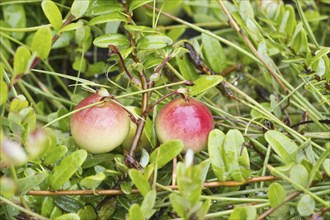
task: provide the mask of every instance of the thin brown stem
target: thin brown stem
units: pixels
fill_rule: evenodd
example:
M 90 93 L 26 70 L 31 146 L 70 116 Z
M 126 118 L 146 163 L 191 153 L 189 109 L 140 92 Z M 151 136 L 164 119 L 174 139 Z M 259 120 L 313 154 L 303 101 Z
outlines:
M 286 86 L 284 84 L 278 77 L 276 74 L 261 56 L 252 43 L 244 32 L 239 26 L 230 13 L 224 4 L 222 0 L 220 0 L 218 1 L 225 14 L 226 14 L 232 27 L 241 35 L 243 39 L 251 50 L 254 55 L 262 62 L 264 66 L 267 70 L 278 83 L 287 94 L 288 94 L 288 90 Z
M 236 64 L 232 65 L 234 66 L 229 67 L 221 72 L 220 75 L 224 76 L 224 77 L 235 71 L 239 70 L 242 66 L 242 64 L 240 63 Z
M 140 86 L 141 84 L 141 83 L 138 79 L 134 78 L 130 72 L 129 72 L 127 68 L 124 60 L 121 54 L 116 46 L 114 45 L 109 44 L 108 46 L 109 50 L 109 55 L 110 57 L 113 53 L 114 54 L 118 55 L 119 58 L 123 68 L 128 77 L 131 81 L 134 84 Z
M 134 159 L 134 152 L 137 147 L 140 138 L 141 138 L 145 124 L 146 118 L 147 117 L 144 113 L 148 107 L 148 93 L 146 92 L 145 91 L 142 95 L 142 104 L 141 109 L 142 115 L 141 113 L 141 118 L 138 122 L 137 129 L 134 137 L 132 142 L 129 154 L 130 158 L 129 156 L 128 158 Z M 149 87 L 148 86 L 145 76 L 143 72 L 139 72 L 139 74 L 142 86 L 142 89 L 145 90 Z M 131 164 L 133 162 L 131 161 L 127 161 Z
M 174 91 L 163 96 L 152 104 L 145 110 L 144 114 L 148 114 L 157 104 L 169 97 L 173 95 L 178 94 L 177 90 Z
M 294 192 L 288 196 L 286 198 L 281 204 L 274 208 L 271 208 L 269 209 L 258 217 L 257 220 L 261 220 L 264 219 L 271 214 L 277 210 L 281 207 L 288 202 L 292 200 L 301 194 L 301 192 L 299 191 L 295 191 L 297 192 Z
M 115 196 L 118 195 L 122 195 L 125 193 L 120 190 L 60 190 L 56 191 L 40 190 L 32 190 L 27 193 L 28 195 L 39 196 L 49 196 L 70 195 L 111 195 Z M 255 177 L 245 181 L 234 181 L 212 182 L 207 182 L 203 184 L 204 189 L 205 188 L 212 188 L 224 186 L 231 187 L 241 186 L 244 185 L 257 182 L 270 181 L 277 180 L 278 178 L 274 176 L 264 176 L 262 177 Z M 177 185 L 171 185 L 167 187 L 165 187 L 174 190 L 178 189 Z M 137 189 L 133 189 L 131 192 L 132 194 L 136 194 L 140 193 Z M 163 189 L 159 188 L 158 187 L 157 191 L 163 191 Z

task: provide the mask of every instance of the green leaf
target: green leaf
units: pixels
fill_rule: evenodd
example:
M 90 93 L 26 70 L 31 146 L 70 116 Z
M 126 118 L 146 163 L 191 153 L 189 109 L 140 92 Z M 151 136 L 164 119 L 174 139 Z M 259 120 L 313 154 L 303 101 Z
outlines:
M 87 59 L 83 58 L 80 55 L 79 58 L 78 56 L 72 65 L 72 68 L 77 71 L 82 72 L 86 72 L 88 63 Z
M 106 70 L 107 66 L 105 62 L 99 61 L 101 62 L 92 63 L 94 64 L 89 64 L 88 67 L 87 72 L 84 74 L 87 76 L 93 76 L 97 74 L 100 74 L 106 72 Z
M 229 220 L 237 220 L 242 219 L 249 220 L 256 219 L 257 217 L 257 215 L 256 208 L 252 206 L 247 206 L 243 207 L 235 207 L 229 218 Z
M 118 12 L 111 12 L 113 13 L 109 14 L 100 15 L 91 19 L 88 24 L 91 26 L 98 24 L 105 23 L 111 21 L 122 21 L 127 22 L 127 19 L 122 13 Z
M 147 220 L 148 219 L 152 216 L 152 215 L 154 212 L 153 208 L 155 204 L 156 198 L 157 195 L 155 190 L 150 190 L 145 196 L 143 201 L 141 205 L 141 209 L 144 214 Z
M 251 4 L 249 0 L 243 0 L 245 1 L 240 1 L 239 4 L 239 13 L 242 18 L 245 22 L 250 18 L 254 18 L 254 12 Z
M 7 24 L 9 24 L 10 27 L 17 28 L 22 28 L 26 27 L 26 14 L 25 9 L 22 4 L 9 4 L 1 6 L 3 11 L 3 17 Z M 25 33 L 26 32 L 14 32 L 10 34 L 16 39 L 20 40 L 24 37 Z
M 227 175 L 226 168 L 223 156 L 224 147 L 223 146 L 225 138 L 225 134 L 221 131 L 217 129 L 213 129 L 209 134 L 208 139 L 208 150 L 209 156 L 211 160 L 212 168 L 214 173 L 217 177 L 219 181 L 224 181 L 227 179 Z
M 115 199 L 111 199 L 109 200 L 108 200 L 104 203 L 103 204 L 99 210 L 97 214 L 98 214 L 98 220 L 107 220 L 112 218 L 109 218 L 113 215 L 116 210 L 117 200 Z
M 132 12 L 133 10 L 142 6 L 145 4 L 146 4 L 153 1 L 154 0 L 134 0 L 130 2 L 129 7 Z
M 114 33 L 112 34 L 108 34 L 102 35 L 96 38 L 93 42 L 94 45 L 98 47 L 104 48 L 108 48 L 108 45 L 111 44 L 116 46 L 117 47 L 125 47 L 125 48 L 129 47 L 129 42 L 127 37 L 121 34 Z
M 209 199 L 205 200 L 204 202 L 197 212 L 195 213 L 197 217 L 197 219 L 205 219 L 205 215 L 207 214 L 209 209 L 211 205 L 211 200 Z
M 5 82 L 1 81 L 0 82 L 0 106 L 6 103 L 6 102 L 8 95 L 8 86 Z
M 125 181 L 120 183 L 120 188 L 122 192 L 126 194 L 130 194 L 132 190 L 131 182 Z
M 145 217 L 140 206 L 138 204 L 134 204 L 130 207 L 128 215 L 128 220 L 144 220 L 145 218 Z
M 288 37 L 292 36 L 293 31 L 296 26 L 296 21 L 294 9 L 291 5 L 285 5 L 285 12 L 282 18 L 281 23 L 279 27 L 279 31 L 283 33 L 287 34 Z
M 202 191 L 203 185 L 202 175 L 202 170 L 201 166 L 197 165 L 193 166 L 187 166 L 181 162 L 177 164 L 177 183 L 180 194 L 185 198 L 190 205 L 191 206 L 193 206 L 199 203 Z
M 179 69 L 183 77 L 187 80 L 195 80 L 198 78 L 198 74 L 195 69 L 193 65 L 188 58 L 188 55 L 184 54 L 181 56 L 177 56 L 176 58 L 177 64 L 178 62 Z
M 95 190 L 102 182 L 106 177 L 104 174 L 104 173 L 101 172 L 94 175 L 83 178 L 80 182 L 80 185 L 89 189 Z
M 47 166 L 48 165 L 50 165 L 54 163 L 58 160 L 65 155 L 68 150 L 68 149 L 65 145 L 62 145 L 58 146 L 50 148 L 49 149 L 46 153 L 45 158 L 43 164 Z
M 58 40 L 53 44 L 52 49 L 56 49 L 68 47 L 74 40 L 74 33 L 70 32 L 65 32 L 61 34 L 60 38 L 58 38 Z M 91 40 L 90 43 L 91 45 Z
M 71 197 L 67 196 L 58 196 L 54 197 L 54 203 L 63 210 L 67 212 L 78 212 L 78 210 L 82 208 L 82 206 L 79 201 Z
M 177 27 L 179 28 L 174 28 L 170 30 L 167 34 L 167 36 L 171 38 L 174 41 L 178 40 L 184 33 L 186 31 L 186 27 Z
M 306 216 L 306 217 L 314 213 L 315 205 L 315 200 L 309 195 L 303 195 L 300 199 L 298 203 L 297 208 L 298 211 L 301 216 Z
M 94 17 L 98 15 L 109 13 L 116 11 L 123 11 L 124 9 L 123 5 L 120 2 L 116 1 L 94 1 L 90 6 L 86 12 L 85 15 L 86 16 Z
M 50 219 L 54 219 L 59 216 L 62 215 L 62 211 L 59 207 L 55 206 L 50 216 Z
M 282 204 L 285 200 L 286 196 L 286 192 L 282 186 L 278 183 L 273 183 L 269 186 L 268 191 L 268 197 L 271 207 L 274 208 Z
M 172 39 L 166 36 L 162 35 L 147 35 L 149 36 L 142 37 L 137 43 L 137 47 L 142 50 L 151 50 L 160 49 L 172 44 Z
M 150 189 L 150 185 L 147 178 L 140 172 L 139 171 L 134 169 L 130 169 L 129 171 L 129 175 L 134 184 L 143 196 L 145 196 Z
M 213 71 L 217 73 L 221 72 L 225 67 L 226 61 L 226 56 L 222 47 L 219 41 L 219 40 L 216 39 L 206 34 L 202 33 L 202 42 L 203 42 L 202 46 L 202 50 L 203 56 L 205 59 L 206 64 L 211 67 Z
M 328 158 L 329 159 L 325 159 L 323 162 L 323 167 L 328 176 L 330 176 L 330 159 Z
M 309 176 L 308 172 L 304 166 L 300 164 L 298 164 L 291 168 L 290 173 L 290 179 L 300 185 L 304 187 L 307 187 L 308 185 Z
M 313 65 L 313 64 L 321 59 L 322 59 L 323 56 L 325 56 L 330 53 L 330 48 L 326 47 L 324 48 L 323 48 L 319 50 L 316 52 L 314 57 L 312 58 L 310 63 L 309 66 Z
M 306 51 L 308 43 L 307 36 L 307 35 L 304 29 L 303 30 L 303 25 L 301 22 L 297 24 L 294 32 L 292 38 L 291 36 L 291 40 L 288 45 L 288 46 L 293 48 L 296 53 L 298 53 L 302 51 Z
M 169 195 L 170 201 L 170 202 L 173 208 L 178 214 L 181 217 L 185 218 L 187 213 L 185 211 L 189 209 L 189 205 L 186 199 L 178 194 L 173 193 Z
M 181 153 L 184 148 L 184 146 L 181 140 L 171 140 L 161 145 L 155 150 L 154 150 L 150 156 L 150 163 L 157 164 L 157 168 L 159 169 L 161 168 L 177 156 L 177 155 Z
M 4 78 L 5 72 L 4 67 L 2 62 L 0 62 L 0 106 L 6 103 L 7 98 L 8 94 L 8 86 L 6 82 L 5 83 Z
M 87 156 L 87 152 L 84 150 L 77 150 L 66 157 L 61 161 L 59 165 L 55 167 L 49 177 L 49 181 L 52 188 L 56 190 L 60 188 L 63 184 L 69 180 L 70 178 L 84 162 Z
M 21 46 L 17 48 L 14 58 L 14 73 L 15 73 L 12 77 L 13 80 L 15 76 L 19 74 L 23 74 L 27 72 L 28 68 L 29 68 L 28 65 L 31 55 L 30 51 L 25 47 L 23 46 Z
M 201 166 L 202 172 L 201 176 L 204 183 L 206 181 L 206 177 L 207 177 L 209 169 L 211 164 L 211 160 L 209 159 L 207 159 L 203 161 L 199 164 L 200 168 Z
M 312 183 L 316 178 L 317 181 L 317 176 L 320 176 L 320 174 L 319 170 L 323 162 L 328 158 L 330 153 L 330 149 L 327 149 L 326 151 L 321 154 L 316 163 L 312 164 L 314 165 L 311 164 L 311 168 L 312 167 L 310 171 L 308 169 L 309 173 L 309 184 L 307 185 L 311 185 Z M 328 168 L 329 170 L 329 167 Z
M 55 206 L 54 202 L 52 197 L 48 196 L 44 196 L 46 197 L 43 197 L 43 200 L 41 208 L 41 214 L 42 216 L 46 216 L 47 217 L 51 215 L 51 213 Z
M 78 214 L 74 213 L 69 213 L 62 215 L 55 218 L 55 220 L 80 220 L 80 218 Z
M 50 0 L 44 0 L 41 5 L 44 13 L 50 23 L 55 30 L 57 31 L 61 28 L 62 24 L 62 16 L 60 11 L 55 3 Z
M 152 33 L 156 32 L 156 30 L 152 28 L 147 26 L 143 26 L 131 25 L 126 24 L 124 27 L 127 31 L 132 32 L 137 32 Z
M 76 17 L 74 18 L 78 18 L 84 15 L 84 14 L 88 8 L 90 3 L 90 0 L 83 0 L 85 1 L 78 0 L 74 0 L 73 4 L 72 5 L 70 10 L 72 15 Z
M 157 142 L 157 140 L 154 128 L 153 121 L 148 117 L 147 117 L 145 126 L 144 133 L 146 136 L 148 140 L 151 145 L 152 149 L 153 148 L 156 146 Z
M 115 156 L 114 154 L 107 153 L 105 154 L 100 154 L 94 155 L 90 154 L 82 165 L 82 168 L 85 169 L 93 167 L 99 164 L 113 160 Z
M 91 38 L 91 30 L 89 26 L 81 26 L 77 28 L 75 32 L 75 38 L 78 44 L 81 46 L 90 38 Z
M 196 80 L 194 82 L 194 86 L 190 87 L 189 86 L 190 95 L 193 96 L 200 94 L 209 89 L 216 86 L 217 85 L 221 82 L 223 81 L 223 77 L 219 75 L 213 75 L 211 76 L 201 76 Z
M 79 210 L 77 214 L 79 215 L 80 219 L 92 220 L 96 220 L 97 219 L 97 215 L 95 210 L 93 206 L 89 205 L 88 205 L 86 206 L 85 206 Z
M 83 26 L 83 23 L 81 22 L 77 22 L 75 23 L 71 23 L 67 25 L 66 25 L 62 28 L 59 30 L 59 33 L 67 32 L 70 31 L 78 29 L 78 28 Z
M 18 179 L 18 187 L 21 195 L 25 195 L 27 192 L 35 187 L 39 186 L 48 176 L 48 174 L 44 173 L 38 173 L 40 174 L 32 175 L 28 176 L 20 179 Z
M 272 148 L 285 164 L 289 164 L 292 162 L 296 162 L 296 155 L 298 147 L 296 143 L 280 132 L 274 130 L 270 130 L 265 133 L 265 138 L 268 143 Z
M 244 139 L 243 135 L 238 130 L 232 129 L 231 131 L 230 129 L 226 135 L 224 142 L 224 153 L 223 155 L 228 172 L 232 179 L 236 181 L 243 181 L 246 179 L 246 175 L 244 173 L 244 177 L 240 167 L 238 158 L 240 154 L 242 147 L 243 147 Z
M 32 41 L 31 48 L 32 51 L 37 53 L 37 55 L 40 59 L 44 59 L 48 57 L 50 51 L 52 46 L 52 35 L 51 31 L 48 27 L 44 27 L 40 29 L 39 29 L 34 36 Z

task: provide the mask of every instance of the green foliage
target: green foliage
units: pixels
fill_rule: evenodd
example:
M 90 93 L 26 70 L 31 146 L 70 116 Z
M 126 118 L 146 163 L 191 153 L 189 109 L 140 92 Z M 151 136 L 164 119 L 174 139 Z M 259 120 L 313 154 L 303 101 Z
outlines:
M 58 189 L 63 186 L 64 183 L 69 180 L 72 175 L 78 170 L 85 160 L 87 156 L 87 152 L 84 150 L 77 150 L 64 158 L 59 165 L 54 168 L 52 173 L 50 174 L 49 179 L 50 184 L 53 189 Z
M 60 11 L 56 4 L 52 1 L 50 0 L 46 0 L 42 2 L 41 6 L 43 11 L 49 22 L 56 31 L 57 31 L 61 28 L 62 24 L 62 16 Z
M 329 23 L 330 8 L 328 1 L 286 1 L 278 0 L 256 1 L 239 0 L 231 1 L 198 1 L 134 0 L 128 1 L 106 0 L 61 0 L 19 1 L 3 0 L 0 4 L 0 122 L 0 219 L 109 219 L 255 219 L 264 214 L 264 219 L 330 218 L 329 209 L 330 142 L 329 133 L 330 98 Z M 142 147 L 138 145 L 133 154 L 128 147 L 121 146 L 111 152 L 95 155 L 80 149 L 72 138 L 69 125 L 75 105 L 85 97 L 101 88 L 107 89 L 111 96 L 103 99 L 115 101 L 124 107 L 131 106 L 140 110 L 134 115 L 137 125 L 142 125 L 136 132 L 142 138 L 135 143 L 146 142 Z M 181 140 L 172 140 L 160 145 L 155 133 L 155 120 L 161 107 L 177 96 L 193 96 L 203 102 L 211 111 L 215 121 L 215 128 L 208 134 L 208 148 L 198 153 L 184 152 Z M 78 195 L 69 194 L 62 190 L 71 190 Z M 275 176 L 277 181 L 264 181 L 274 178 L 266 176 Z

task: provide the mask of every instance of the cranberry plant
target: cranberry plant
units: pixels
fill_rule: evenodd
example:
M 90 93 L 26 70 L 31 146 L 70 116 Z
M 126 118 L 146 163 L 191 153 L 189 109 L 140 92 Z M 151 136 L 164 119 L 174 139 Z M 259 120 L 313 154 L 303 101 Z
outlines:
M 0 187 L 0 219 L 171 219 L 293 219 L 297 218 L 320 219 L 330 218 L 329 192 L 330 160 L 330 105 L 329 22 L 330 6 L 328 1 L 235 0 L 231 1 L 213 0 L 196 1 L 192 0 L 5 0 L 0 2 Z

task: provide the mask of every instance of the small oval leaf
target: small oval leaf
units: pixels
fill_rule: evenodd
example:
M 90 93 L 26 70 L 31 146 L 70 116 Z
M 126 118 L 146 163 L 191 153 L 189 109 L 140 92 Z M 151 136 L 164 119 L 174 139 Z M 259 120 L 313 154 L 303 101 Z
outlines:
M 205 62 L 212 68 L 212 70 L 218 73 L 224 69 L 225 68 L 226 60 L 226 56 L 220 43 L 218 40 L 208 35 L 203 33 L 202 36 L 202 43 L 203 41 L 202 48 L 202 52 L 205 58 Z
M 300 199 L 298 203 L 297 208 L 298 211 L 301 216 L 308 216 L 314 213 L 315 205 L 315 200 L 309 195 L 303 195 Z
M 138 219 L 140 220 L 145 219 L 144 215 L 141 208 L 138 204 L 134 204 L 130 207 L 128 215 L 128 220 L 138 220 Z
M 34 36 L 32 41 L 31 48 L 32 51 L 37 53 L 37 55 L 40 59 L 44 59 L 47 58 L 51 49 L 52 43 L 52 35 L 51 31 L 48 27 L 44 27 L 40 29 L 39 29 Z
M 330 176 L 330 159 L 328 158 L 329 159 L 325 159 L 323 162 L 323 167 L 328 176 Z
M 100 172 L 102 173 L 98 173 L 95 175 L 90 176 L 86 177 L 80 181 L 80 184 L 85 187 L 89 189 L 95 190 L 102 182 L 106 177 L 104 174 L 105 173 Z
M 108 45 L 111 44 L 116 46 L 117 47 L 123 47 L 127 48 L 129 45 L 129 41 L 127 37 L 121 34 L 113 33 L 112 34 L 108 34 L 102 35 L 96 38 L 93 42 L 94 45 L 98 47 L 104 48 L 108 48 Z
M 25 47 L 23 46 L 21 46 L 17 48 L 14 58 L 14 71 L 15 75 L 22 74 L 23 74 L 27 71 L 28 67 L 28 65 L 31 55 L 30 51 Z
M 74 213 L 69 213 L 62 215 L 55 218 L 55 220 L 80 220 L 80 218 L 78 214 Z
M 81 22 L 77 22 L 75 23 L 71 23 L 65 26 L 59 30 L 59 33 L 70 31 L 78 29 L 78 28 L 83 26 L 83 23 Z
M 134 32 L 139 32 L 152 33 L 156 32 L 156 30 L 150 27 L 146 26 L 129 25 L 128 25 L 126 25 L 124 26 L 127 31 Z
M 122 21 L 127 22 L 127 19 L 122 13 L 118 12 L 113 12 L 110 14 L 106 14 L 95 17 L 89 21 L 89 25 L 92 26 L 98 24 L 105 23 L 111 21 Z
M 145 177 L 142 173 L 135 169 L 130 169 L 129 171 L 129 175 L 134 184 L 144 197 L 151 188 L 149 183 L 147 177 Z
M 151 50 L 160 49 L 172 44 L 172 39 L 166 36 L 162 35 L 149 35 L 140 39 L 137 44 L 138 45 L 137 47 L 142 50 Z
M 184 148 L 184 146 L 181 140 L 172 140 L 163 144 L 156 149 L 150 156 L 150 163 L 152 163 L 157 164 L 157 168 L 160 169 L 161 168 L 178 155 Z
M 47 178 L 48 174 L 42 173 L 38 173 L 40 174 L 32 175 L 28 176 L 20 179 L 18 179 L 17 184 L 18 182 L 18 187 L 20 191 L 20 194 L 23 195 L 27 193 L 27 192 L 40 184 Z
M 242 170 L 241 170 L 238 158 L 239 158 L 242 147 L 244 142 L 244 138 L 242 134 L 238 130 L 234 129 L 231 130 L 230 129 L 226 135 L 224 142 L 224 155 L 223 155 L 228 172 L 232 179 L 236 181 L 242 181 L 246 179 L 245 175 L 243 176 Z
M 209 134 L 208 139 L 208 150 L 209 156 L 211 160 L 212 168 L 214 173 L 217 177 L 219 181 L 225 181 L 227 177 L 225 163 L 224 164 L 223 151 L 223 145 L 225 137 L 225 134 L 221 131 L 217 129 L 213 129 Z
M 62 24 L 62 15 L 56 4 L 50 0 L 44 0 L 41 5 L 44 13 L 50 23 L 55 30 L 57 31 L 61 28 Z
M 49 181 L 52 188 L 54 189 L 58 189 L 66 182 L 70 179 L 70 178 L 84 162 L 87 156 L 87 152 L 84 150 L 77 150 L 66 157 L 61 161 L 59 165 L 55 167 L 49 177 Z
M 65 145 L 61 145 L 59 146 L 58 146 L 50 148 L 50 150 L 46 152 L 45 158 L 43 164 L 46 165 L 50 165 L 54 163 L 58 160 L 65 155 L 68 150 L 68 149 Z
M 90 0 L 83 0 L 85 1 L 79 0 L 74 0 L 74 1 L 71 7 L 71 14 L 77 18 L 78 18 L 84 15 L 84 14 L 87 10 L 89 6 L 90 2 Z
M 8 23 L 10 27 L 17 28 L 22 28 L 26 27 L 26 17 L 25 6 L 24 8 L 23 4 L 19 4 L 15 3 L 17 4 L 9 4 L 3 5 L 1 6 L 3 14 L 2 15 L 2 16 L 6 22 L 7 23 Z M 21 40 L 24 36 L 26 32 L 12 32 L 11 35 L 15 38 L 19 40 Z
M 292 162 L 296 162 L 296 154 L 298 147 L 296 143 L 286 136 L 280 132 L 274 130 L 270 130 L 265 133 L 265 138 L 268 143 L 285 164 L 289 164 Z
M 268 191 L 268 195 L 269 201 L 271 205 L 272 208 L 274 208 L 282 204 L 285 200 L 286 196 L 286 192 L 282 186 L 278 183 L 273 183 L 269 186 Z
M 235 207 L 229 218 L 229 220 L 236 220 L 243 219 L 250 220 L 258 218 L 257 217 L 257 215 L 256 208 L 252 206 L 238 207 L 240 206 L 236 207 Z
M 79 202 L 79 201 L 71 197 L 67 196 L 58 196 L 54 197 L 54 203 L 59 207 L 65 211 L 70 212 L 77 212 L 80 208 L 81 210 L 82 206 Z
M 210 76 L 201 76 L 196 80 L 194 82 L 194 86 L 193 86 L 189 88 L 190 94 L 192 96 L 194 96 L 200 94 L 213 87 L 214 87 L 223 81 L 223 77 L 219 75 L 214 75 Z
M 309 178 L 309 176 L 308 172 L 304 166 L 300 164 L 297 165 L 291 168 L 290 173 L 290 179 L 296 183 L 304 187 L 307 187 Z

